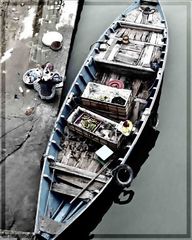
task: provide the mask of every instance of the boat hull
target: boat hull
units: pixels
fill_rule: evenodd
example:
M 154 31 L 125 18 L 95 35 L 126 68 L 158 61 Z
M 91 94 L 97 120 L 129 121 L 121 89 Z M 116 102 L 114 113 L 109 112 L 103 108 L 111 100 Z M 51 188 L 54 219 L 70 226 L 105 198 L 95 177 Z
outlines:
M 121 14 L 103 34 L 90 52 L 78 74 L 62 106 L 50 138 L 45 154 L 44 162 L 40 184 L 39 195 L 37 209 L 36 221 L 34 233 L 37 237 L 42 237 L 46 239 L 58 239 L 71 232 L 70 229 L 81 226 L 82 220 L 88 211 L 95 212 L 95 207 L 94 206 L 102 204 L 102 198 L 113 189 L 114 180 L 113 175 L 110 175 L 101 189 L 89 202 L 81 204 L 81 202 L 75 205 L 69 203 L 58 194 L 53 193 L 51 190 L 54 183 L 57 179 L 55 177 L 55 169 L 50 167 L 54 163 L 56 163 L 61 149 L 61 145 L 67 120 L 72 111 L 74 102 L 78 102 L 80 96 L 88 83 L 94 79 L 96 75 L 96 68 L 102 64 L 108 71 L 114 67 L 119 72 L 127 73 L 126 66 L 123 64 L 116 64 L 115 66 L 109 61 L 106 62 L 98 60 L 100 42 L 106 41 L 110 35 L 114 33 L 117 28 L 123 24 L 130 12 L 140 8 L 140 1 L 135 1 L 125 12 Z M 168 49 L 168 29 L 166 21 L 160 5 L 158 4 L 156 7 L 162 19 L 159 26 L 151 27 L 150 25 L 138 24 L 127 22 L 128 26 L 133 26 L 139 29 L 151 29 L 148 31 L 163 32 L 164 40 L 161 53 L 161 60 L 158 67 L 155 71 L 149 67 L 140 67 L 129 66 L 129 72 L 138 76 L 142 73 L 142 75 L 145 79 L 145 75 L 154 77 L 154 82 L 150 91 L 151 94 L 147 100 L 146 105 L 140 119 L 137 127 L 137 131 L 132 134 L 131 139 L 131 144 L 127 145 L 126 153 L 122 157 L 118 159 L 120 165 L 129 164 L 129 158 L 144 130 L 147 124 L 151 120 L 152 116 L 157 110 L 162 84 Z M 46 215 L 46 218 L 51 216 L 51 221 L 45 223 L 48 225 L 42 227 L 42 220 Z M 51 226 L 51 222 L 53 219 L 53 223 L 63 223 L 55 227 L 55 229 L 48 231 Z M 63 222 L 64 216 L 68 216 L 69 212 L 73 212 L 72 217 L 64 221 Z M 150 1 L 143 1 L 149 4 Z M 157 3 L 151 3 L 152 6 Z M 142 61 L 146 62 L 146 58 Z

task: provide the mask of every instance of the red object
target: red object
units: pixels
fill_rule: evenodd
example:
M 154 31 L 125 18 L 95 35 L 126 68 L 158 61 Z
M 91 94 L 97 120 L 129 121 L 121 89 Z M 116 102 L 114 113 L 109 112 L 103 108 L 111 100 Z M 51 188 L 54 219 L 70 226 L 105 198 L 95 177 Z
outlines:
M 107 86 L 113 87 L 119 89 L 124 89 L 124 82 L 121 80 L 116 80 L 110 79 L 112 80 L 108 80 L 106 83 Z

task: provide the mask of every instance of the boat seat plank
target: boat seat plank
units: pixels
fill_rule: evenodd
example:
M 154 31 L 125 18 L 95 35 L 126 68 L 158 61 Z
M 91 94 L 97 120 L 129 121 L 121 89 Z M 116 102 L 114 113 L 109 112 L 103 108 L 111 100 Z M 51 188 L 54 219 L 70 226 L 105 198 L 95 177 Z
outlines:
M 65 172 L 70 174 L 78 176 L 84 178 L 90 179 L 94 178 L 97 174 L 98 173 L 94 173 L 86 170 L 71 166 L 66 165 L 62 163 L 55 163 L 54 165 L 52 164 L 51 163 L 50 167 L 59 171 Z M 107 177 L 103 175 L 99 175 L 96 179 L 96 181 L 103 183 L 106 183 L 107 181 Z
M 97 58 L 95 58 L 95 61 L 98 63 L 105 65 L 106 67 L 109 66 L 111 68 L 117 67 L 121 67 L 125 69 L 130 69 L 137 70 L 145 72 L 154 73 L 154 70 L 148 67 L 146 67 L 135 65 L 137 66 L 133 65 L 127 64 L 121 62 L 117 62 L 109 61 Z
M 53 183 L 51 191 L 66 195 L 74 197 L 78 195 L 81 191 L 82 190 L 75 187 L 71 186 L 67 184 L 61 183 Z M 91 199 L 93 196 L 91 192 L 86 190 L 78 197 L 81 199 Z
M 69 174 L 64 174 L 66 175 L 58 173 L 56 175 L 57 179 L 58 179 L 63 182 L 73 186 L 77 188 L 83 189 L 88 183 L 91 180 L 83 178 L 76 176 L 72 176 Z M 96 182 L 94 182 L 88 189 L 93 191 L 97 189 L 101 189 L 99 188 L 103 187 L 104 183 Z
M 125 21 L 127 22 L 123 21 L 117 21 L 118 25 L 119 23 L 121 27 L 125 28 L 128 27 L 126 28 L 131 28 L 137 30 L 154 31 L 152 32 L 162 33 L 165 29 L 165 28 L 160 26 L 148 25 L 140 23 L 131 22 Z

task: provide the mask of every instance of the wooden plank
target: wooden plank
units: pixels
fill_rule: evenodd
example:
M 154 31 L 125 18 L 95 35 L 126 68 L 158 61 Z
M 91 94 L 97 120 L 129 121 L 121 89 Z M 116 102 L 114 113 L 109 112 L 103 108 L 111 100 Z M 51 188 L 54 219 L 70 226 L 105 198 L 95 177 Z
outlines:
M 75 175 L 80 176 L 85 178 L 90 179 L 94 178 L 97 174 L 86 170 L 70 166 L 60 163 L 55 163 L 55 165 L 50 165 L 51 168 L 61 171 L 69 173 Z M 107 181 L 107 177 L 103 175 L 100 175 L 97 179 L 96 177 L 96 181 L 103 182 L 101 183 L 106 183 Z
M 115 56 L 115 61 L 124 63 L 134 65 L 136 64 L 135 61 L 136 60 L 138 59 L 138 55 L 136 58 L 136 54 L 135 56 L 133 51 L 133 54 L 128 54 L 128 53 L 126 54 L 118 53 L 116 57 Z
M 129 13 L 128 14 L 125 19 L 127 21 L 135 22 L 137 18 L 140 13 L 140 11 L 141 10 L 137 9 L 135 10 L 134 10 Z
M 120 28 L 116 34 L 117 39 L 118 38 L 122 37 L 122 36 L 126 30 L 127 29 L 121 28 Z
M 134 40 L 137 33 L 137 30 L 132 29 L 130 32 L 129 37 L 129 39 Z
M 132 51 L 126 50 L 128 51 L 122 51 L 117 54 L 126 55 L 128 57 L 134 59 L 132 60 L 137 60 L 139 58 L 140 54 L 140 52 L 136 51 Z
M 142 51 L 143 47 L 143 45 L 139 45 L 131 43 L 127 44 L 129 45 L 123 45 L 121 46 L 121 50 L 125 50 L 132 51 L 140 53 Z
M 150 44 L 152 44 L 152 46 L 150 45 L 145 47 L 145 49 L 142 57 L 140 62 L 143 67 L 145 67 L 149 68 L 150 66 L 150 64 L 152 56 L 154 49 L 154 45 L 156 42 L 157 35 L 156 33 L 152 33 L 151 35 Z
M 137 31 L 135 38 L 137 41 L 141 41 L 141 36 L 143 35 L 143 31 Z
M 111 68 L 117 67 L 121 67 L 125 69 L 130 69 L 128 68 L 139 71 L 143 71 L 153 73 L 154 71 L 153 69 L 141 66 L 139 66 L 131 65 L 119 62 L 108 61 L 101 59 L 96 56 L 95 58 L 94 58 L 96 62 L 103 64 L 107 65 L 105 66 Z
M 112 39 L 112 44 L 111 42 L 110 46 L 106 52 L 104 56 L 104 59 L 108 59 L 117 42 L 117 39 Z
M 54 235 L 58 233 L 64 226 L 64 224 L 62 223 L 57 222 L 50 218 L 46 217 L 42 217 L 40 220 L 40 230 L 43 232 L 45 232 L 49 234 Z
M 109 55 L 107 60 L 112 61 L 113 61 L 113 60 L 115 56 L 119 50 L 120 49 L 120 45 L 118 44 L 116 44 L 111 51 Z
M 132 31 L 132 30 L 128 28 L 128 30 L 127 28 L 123 36 L 128 36 L 126 35 L 130 36 L 130 35 Z
M 134 107 L 133 112 L 131 119 L 132 122 L 134 122 L 138 119 L 139 115 L 140 102 L 138 102 L 140 101 L 136 102 Z
M 98 169 L 99 171 L 99 169 L 101 165 L 102 164 L 97 161 L 93 159 L 89 165 L 87 169 L 89 171 L 93 172 L 97 172 Z
M 163 26 L 165 25 L 161 23 L 161 16 L 159 12 L 155 12 L 153 15 L 153 17 L 152 24 L 158 26 Z
M 51 191 L 63 194 L 65 195 L 74 197 L 78 195 L 81 191 L 81 189 L 78 189 L 67 184 L 61 183 L 53 183 Z M 86 190 L 78 197 L 81 199 L 91 199 L 93 196 L 91 192 Z
M 132 86 L 132 90 L 133 88 L 132 95 L 134 99 L 137 94 L 141 85 L 141 80 L 137 79 L 133 81 Z
M 162 43 L 163 35 L 161 34 L 157 34 L 156 45 L 162 45 Z
M 143 31 L 143 33 L 141 39 L 142 42 L 146 42 L 147 40 L 146 39 L 149 33 L 148 31 Z
M 129 28 L 137 30 L 152 31 L 152 32 L 161 33 L 164 31 L 165 27 L 157 26 L 142 24 L 134 23 L 130 22 L 118 21 L 118 22 L 121 26 L 121 27 L 125 28 Z
M 142 23 L 143 15 L 143 13 L 141 11 L 137 18 L 135 22 L 136 23 Z
M 64 173 L 66 174 L 57 173 L 56 176 L 58 179 L 64 182 L 77 188 L 80 188 L 81 189 L 85 187 L 89 181 L 89 179 L 87 179 L 80 177 L 68 174 Z M 95 181 L 89 188 L 89 190 L 94 191 L 96 189 L 101 189 L 99 188 L 103 187 L 104 183 L 102 183 Z

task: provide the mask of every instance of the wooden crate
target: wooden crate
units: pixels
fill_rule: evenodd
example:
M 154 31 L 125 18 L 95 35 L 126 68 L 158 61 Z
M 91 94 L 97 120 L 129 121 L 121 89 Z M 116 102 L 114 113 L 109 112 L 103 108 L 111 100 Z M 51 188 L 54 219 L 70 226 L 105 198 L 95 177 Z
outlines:
M 107 86 L 91 82 L 89 82 L 84 92 L 81 97 L 81 99 L 82 105 L 88 107 L 89 109 L 93 109 L 111 115 L 115 116 L 116 115 L 118 116 L 117 119 L 123 120 L 127 119 L 129 114 L 131 102 L 132 100 L 132 90 L 118 89 Z M 105 96 L 109 99 L 111 94 L 109 93 L 113 92 L 118 96 L 122 97 L 124 99 L 125 103 L 124 105 L 117 104 L 115 103 L 102 101 L 98 99 L 94 99 L 90 96 L 91 88 L 92 90 L 94 86 L 98 89 L 100 88 L 104 93 L 105 91 Z M 97 93 L 94 94 L 97 96 Z M 100 94 L 99 92 L 98 95 Z
M 73 112 L 69 117 L 67 120 L 69 129 L 70 129 L 75 132 L 96 142 L 100 143 L 101 145 L 105 145 L 109 147 L 110 148 L 115 149 L 119 148 L 123 140 L 123 135 L 117 129 L 117 127 L 118 123 L 101 116 L 101 115 L 96 114 L 84 108 L 78 107 Z M 81 126 L 77 124 L 77 122 L 85 112 L 87 114 L 94 118 L 100 122 L 100 125 L 98 124 L 101 128 L 101 126 L 106 124 L 110 125 L 116 129 L 118 136 L 117 141 L 111 141 L 108 139 L 106 139 L 98 135 L 97 131 L 97 127 L 93 132 L 91 132 Z

